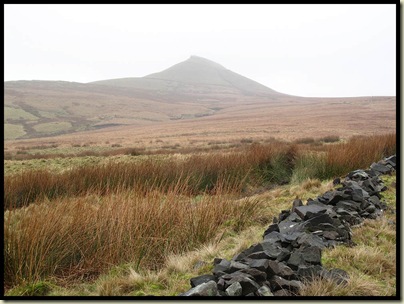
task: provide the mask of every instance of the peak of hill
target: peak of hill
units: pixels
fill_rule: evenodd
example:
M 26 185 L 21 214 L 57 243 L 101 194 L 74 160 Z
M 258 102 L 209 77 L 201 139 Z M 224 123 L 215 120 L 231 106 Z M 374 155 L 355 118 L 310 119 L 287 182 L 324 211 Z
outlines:
M 190 95 L 197 94 L 202 90 L 206 93 L 211 94 L 222 93 L 225 91 L 232 94 L 266 96 L 276 96 L 283 95 L 261 84 L 241 75 L 227 69 L 221 65 L 208 59 L 193 55 L 188 59 L 182 62 L 176 64 L 160 72 L 150 74 L 144 77 L 124 78 L 99 81 L 92 83 L 121 87 L 141 89 L 153 89 L 173 91 L 173 87 L 175 87 L 175 93 L 180 94 Z
M 145 76 L 145 78 L 154 79 L 158 79 L 170 81 L 178 81 L 186 83 L 204 84 L 221 85 L 228 85 L 230 84 L 221 77 L 221 73 L 226 70 L 224 67 L 214 62 L 204 58 L 195 56 L 191 56 L 188 60 L 181 62 L 170 67 L 169 68 L 157 73 L 155 73 Z

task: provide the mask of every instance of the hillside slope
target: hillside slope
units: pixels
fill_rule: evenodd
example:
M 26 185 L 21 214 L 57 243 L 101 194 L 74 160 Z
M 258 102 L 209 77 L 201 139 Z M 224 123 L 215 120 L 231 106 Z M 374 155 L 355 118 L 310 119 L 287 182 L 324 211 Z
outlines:
M 159 73 L 155 73 L 141 78 L 128 78 L 107 80 L 88 83 L 82 83 L 59 81 L 13 81 L 5 82 L 5 118 L 5 139 L 32 138 L 121 125 L 143 126 L 159 122 L 182 119 L 190 119 L 214 114 L 219 110 L 230 106 L 254 102 L 265 102 L 272 101 L 283 95 L 254 81 L 228 70 L 222 66 L 209 60 L 193 56 L 187 60 L 177 64 Z

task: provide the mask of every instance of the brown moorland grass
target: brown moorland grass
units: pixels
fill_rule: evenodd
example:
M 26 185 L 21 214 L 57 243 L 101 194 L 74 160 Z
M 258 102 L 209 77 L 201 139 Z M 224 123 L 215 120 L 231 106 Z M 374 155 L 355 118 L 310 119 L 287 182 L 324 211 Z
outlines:
M 161 265 L 168 254 L 184 252 L 206 242 L 216 234 L 217 229 L 230 219 L 236 229 L 241 229 L 247 225 L 252 215 L 259 211 L 259 200 L 247 199 L 236 202 L 231 197 L 218 191 L 216 196 L 205 195 L 195 198 L 181 196 L 181 186 L 177 185 L 165 194 L 145 188 L 143 193 L 122 190 L 119 194 L 110 194 L 102 197 L 91 195 L 79 198 L 67 198 L 54 202 L 44 202 L 13 211 L 6 211 L 5 215 L 4 232 L 5 258 L 4 262 L 5 286 L 9 288 L 17 284 L 31 283 L 51 276 L 65 278 L 83 275 L 87 276 L 96 275 L 117 264 L 135 261 L 137 266 L 155 269 Z
M 327 146 L 326 155 L 327 153 L 326 166 L 324 174 L 329 176 L 325 176 L 323 177 L 340 176 L 352 170 L 355 170 L 359 168 L 367 168 L 372 163 L 390 155 L 396 153 L 396 133 L 389 133 L 391 134 L 368 136 L 360 136 L 352 137 L 347 143 L 343 143 Z
M 42 280 L 48 276 L 71 277 L 97 275 L 112 265 L 136 260 L 136 266 L 157 267 L 167 254 L 186 251 L 209 240 L 221 225 L 230 223 L 237 230 L 248 224 L 252 214 L 259 212 L 259 201 L 251 199 L 236 203 L 235 199 L 247 185 L 259 186 L 267 182 L 282 182 L 285 176 L 293 179 L 294 174 L 303 168 L 302 158 L 309 152 L 294 145 L 277 143 L 272 145 L 253 144 L 242 153 L 224 153 L 216 152 L 203 155 L 195 155 L 173 161 L 147 161 L 131 164 L 110 163 L 105 165 L 80 167 L 60 174 L 53 174 L 47 171 L 30 171 L 5 178 L 5 200 L 10 208 L 4 213 L 5 281 L 8 288 L 18 284 Z M 331 163 L 332 174 L 368 167 L 370 163 L 395 152 L 395 134 L 362 138 L 355 138 L 343 144 L 329 145 L 325 151 L 310 156 L 315 170 L 304 174 L 312 179 L 322 175 Z M 304 188 L 317 187 L 319 182 L 307 180 Z M 364 164 L 357 153 L 367 158 L 368 162 Z M 332 154 L 338 152 L 344 155 L 338 158 Z
M 53 174 L 46 170 L 26 171 L 5 177 L 4 184 L 4 209 L 10 209 L 25 206 L 37 200 L 82 195 L 93 193 L 103 195 L 123 189 L 142 189 L 146 187 L 164 192 L 178 183 L 185 185 L 182 189 L 187 195 L 195 195 L 205 192 L 214 193 L 219 180 L 227 182 L 225 188 L 232 192 L 238 192 L 242 190 L 248 179 L 263 179 L 277 181 L 284 178 L 283 174 L 291 171 L 292 159 L 296 153 L 296 149 L 286 144 L 280 145 L 259 146 L 259 145 L 251 146 L 247 151 L 229 154 L 217 152 L 204 155 L 193 155 L 183 160 L 179 159 L 175 161 L 160 161 L 146 160 L 139 163 L 108 163 L 104 165 L 78 167 L 58 174 Z
M 116 163 L 112 162 L 102 165 L 78 167 L 58 174 L 51 173 L 47 170 L 27 171 L 4 177 L 4 209 L 18 208 L 44 198 L 51 199 L 95 193 L 101 195 L 116 191 L 118 189 L 134 189 L 145 186 L 165 191 L 180 181 L 186 185 L 183 189 L 190 195 L 196 195 L 203 192 L 214 192 L 217 180 L 224 180 L 228 182 L 227 189 L 238 192 L 246 188 L 248 184 L 259 185 L 266 183 L 283 183 L 291 181 L 302 181 L 308 178 L 326 179 L 340 176 L 358 168 L 364 168 L 373 162 L 395 153 L 396 143 L 396 134 L 392 134 L 353 138 L 345 143 L 332 144 L 327 146 L 324 151 L 310 153 L 296 144 L 283 143 L 253 144 L 240 151 L 225 153 L 219 151 L 201 155 L 192 155 L 184 160 L 156 161 L 148 160 L 137 163 Z M 233 187 L 236 183 L 240 188 Z
M 367 168 L 374 162 L 376 162 L 386 157 L 396 153 L 396 133 L 388 133 L 390 134 L 367 136 L 357 136 L 351 138 L 346 142 L 327 145 L 320 150 L 314 151 L 306 150 L 306 153 L 301 153 L 296 160 L 296 164 L 293 172 L 292 181 L 299 182 L 306 180 L 308 178 L 317 178 L 321 180 L 334 178 L 342 176 L 353 170 L 360 168 Z

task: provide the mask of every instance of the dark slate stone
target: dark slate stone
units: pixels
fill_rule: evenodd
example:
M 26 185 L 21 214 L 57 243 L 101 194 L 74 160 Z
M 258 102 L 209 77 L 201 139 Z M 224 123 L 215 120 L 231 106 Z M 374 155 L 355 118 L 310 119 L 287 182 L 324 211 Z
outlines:
M 379 197 L 375 196 L 370 196 L 372 197 L 369 197 L 368 201 L 373 204 L 377 206 L 378 205 L 380 204 L 380 200 Z M 361 209 L 366 209 L 364 208 L 363 208 Z
M 381 174 L 387 174 L 391 172 L 391 169 L 389 168 L 385 165 L 383 165 L 379 163 L 374 163 L 369 167 L 373 170 L 380 173 Z
M 260 243 L 259 243 L 251 246 L 245 250 L 240 253 L 236 255 L 231 259 L 234 261 L 242 261 L 249 255 L 255 252 L 262 251 L 263 249 Z
M 282 277 L 286 279 L 296 279 L 296 276 L 293 270 L 289 267 L 283 263 L 275 261 L 269 261 L 267 272 L 269 278 L 275 275 Z
M 377 177 L 379 173 L 371 169 L 367 169 L 369 170 L 365 170 L 365 171 L 368 175 L 370 178 Z
M 313 246 L 323 249 L 326 247 L 326 243 L 324 242 L 322 238 L 316 235 L 307 233 L 303 233 L 297 240 L 297 244 L 300 246 L 309 247 L 309 246 Z
M 282 235 L 278 232 L 274 231 L 264 236 L 264 241 L 273 243 L 278 242 L 280 242 L 281 238 L 280 235 Z
M 297 231 L 289 234 L 285 234 L 281 236 L 283 237 L 282 240 L 283 242 L 287 242 L 290 243 L 295 241 L 305 232 L 301 231 Z
M 300 216 L 295 212 L 292 212 L 285 220 L 285 221 L 292 222 L 301 222 L 302 220 Z
M 316 264 L 321 265 L 321 249 L 315 246 L 309 246 L 311 247 L 307 247 L 301 250 L 301 253 L 304 261 L 311 264 Z
M 365 200 L 361 203 L 360 208 L 360 209 L 364 210 L 372 203 L 368 200 Z
M 352 201 L 341 201 L 337 203 L 335 207 L 345 209 L 349 211 L 359 211 L 360 209 L 360 205 L 362 204 Z
M 323 195 L 318 197 L 318 200 L 323 203 L 327 204 L 328 201 L 333 197 L 334 193 L 334 191 L 326 191 Z
M 276 259 L 281 252 L 282 252 L 282 248 L 279 246 L 277 244 L 264 241 L 265 242 L 261 242 L 261 246 L 262 246 L 264 252 L 272 259 Z
M 320 204 L 325 205 L 317 199 L 318 198 L 314 199 L 309 198 L 307 201 L 306 205 Z
M 338 191 L 334 191 L 333 196 L 329 199 L 328 204 L 331 205 L 337 205 L 335 204 L 342 200 L 349 199 L 350 197 L 342 192 Z
M 265 231 L 263 237 L 266 237 L 264 236 L 274 231 L 279 232 L 279 228 L 278 224 L 271 224 Z
M 211 281 L 216 281 L 216 279 L 214 275 L 212 275 L 206 274 L 208 275 L 203 275 L 196 277 L 190 279 L 190 283 L 192 287 L 195 287 L 203 283 L 205 283 Z
M 214 266 L 220 263 L 225 259 L 221 258 L 214 258 L 213 263 Z
M 341 179 L 338 177 L 337 179 L 336 177 L 333 181 L 333 184 L 334 186 L 340 184 L 341 183 Z
M 266 252 L 264 251 L 260 251 L 258 252 L 253 253 L 247 257 L 249 258 L 247 259 L 252 260 L 265 259 L 269 259 L 273 258 Z
M 349 280 L 349 276 L 347 272 L 341 269 L 334 269 L 328 270 L 322 269 L 324 270 L 320 273 L 322 278 L 333 281 L 338 285 L 343 284 L 345 285 L 348 281 Z
M 234 283 L 237 282 L 239 282 L 242 287 L 242 295 L 246 295 L 250 293 L 254 293 L 256 291 L 260 288 L 260 285 L 256 283 L 256 282 L 245 276 L 237 276 L 233 278 L 228 282 L 229 286 Z
M 290 251 L 285 248 L 283 248 L 282 247 L 281 252 L 276 259 L 276 260 L 280 262 L 285 261 L 289 259 L 291 253 L 290 252 Z
M 230 264 L 229 268 L 228 273 L 232 273 L 239 270 L 248 268 L 248 265 L 235 261 L 231 261 Z
M 221 271 L 216 271 L 218 272 L 213 272 L 214 277 L 215 275 L 216 281 L 220 280 L 218 279 L 224 275 L 228 274 L 227 272 Z
M 269 260 L 267 259 L 254 259 L 256 260 L 252 260 L 249 262 L 249 266 L 258 270 L 266 273 L 268 268 L 269 262 Z
M 302 228 L 302 223 L 291 222 L 287 221 L 283 221 L 279 223 L 280 234 L 288 234 L 292 233 L 296 231 L 300 231 Z
M 369 179 L 364 181 L 363 181 L 361 185 L 369 194 L 370 195 L 372 195 L 381 190 L 382 189 L 379 189 L 377 190 L 378 187 L 370 180 Z
M 323 233 L 323 237 L 329 240 L 335 240 L 339 235 L 337 231 L 324 231 Z
M 279 222 L 281 222 L 285 220 L 290 214 L 291 213 L 290 210 L 282 210 L 280 214 L 279 215 Z
M 391 168 L 395 170 L 396 168 L 396 156 L 392 156 L 390 157 L 385 159 L 386 164 L 387 166 L 391 166 Z
M 368 179 L 369 177 L 368 173 L 363 170 L 357 170 L 350 172 L 347 177 L 355 181 Z
M 318 205 L 305 205 L 307 206 L 303 206 L 297 207 L 296 206 L 295 211 L 301 218 L 301 219 L 306 220 L 308 219 L 305 215 L 309 212 L 313 214 L 317 214 L 324 213 L 327 211 L 327 208 L 322 207 Z
M 320 274 L 323 270 L 323 267 L 319 265 L 312 265 L 308 266 L 299 266 L 297 270 L 297 275 L 300 279 L 301 281 L 306 280 L 311 280 L 316 277 L 320 276 Z
M 256 293 L 257 293 L 257 296 L 274 296 L 270 289 L 270 288 L 265 285 L 262 286 L 258 289 Z
M 335 227 L 339 227 L 337 226 L 341 224 L 341 221 L 337 218 L 332 218 L 327 214 L 322 214 L 318 216 L 317 216 L 306 221 L 304 224 L 305 229 L 311 232 L 313 232 L 319 230 L 326 231 L 331 230 L 335 230 L 334 226 Z
M 216 265 L 214 261 L 214 265 L 215 264 L 213 271 L 214 274 L 220 272 L 227 272 L 229 271 L 230 265 L 231 263 L 225 259 L 220 259 L 222 260 L 218 263 Z
M 359 214 L 362 216 L 360 217 L 367 218 L 368 218 L 370 214 L 369 213 L 365 211 L 361 211 Z
M 180 294 L 180 296 L 217 296 L 218 292 L 217 286 L 216 282 L 212 281 L 208 281 L 210 282 L 203 283 L 191 289 L 184 293 Z
M 338 210 L 337 208 L 337 213 L 339 213 L 343 219 L 347 222 L 352 226 L 357 225 L 363 222 L 362 218 L 361 218 L 357 212 L 353 211 L 347 211 L 343 209 L 339 208 Z
M 305 227 L 314 227 L 320 224 L 327 223 L 332 224 L 334 223 L 331 217 L 327 214 L 321 214 L 317 216 L 310 219 L 305 222 Z
M 295 212 L 295 209 L 300 206 L 303 206 L 303 204 L 301 200 L 299 199 L 295 199 L 293 202 L 291 211 L 293 212 L 291 213 Z
M 271 290 L 276 291 L 281 289 L 285 289 L 293 292 L 294 293 L 298 293 L 298 291 L 302 288 L 303 284 L 299 281 L 293 280 L 287 280 L 278 276 L 273 276 L 271 280 L 270 279 L 270 284 Z
M 385 158 L 385 161 L 394 165 L 395 167 L 397 163 L 396 159 L 396 155 L 392 155 L 390 156 Z
M 228 287 L 227 287 L 225 292 L 227 296 L 241 296 L 242 294 L 242 287 L 240 283 L 239 282 L 235 282 Z
M 346 182 L 345 183 L 348 189 L 346 189 L 351 191 L 352 199 L 355 201 L 362 201 L 362 199 L 366 199 L 369 198 L 369 193 L 360 185 L 364 182 L 348 181 Z
M 222 276 L 217 282 L 217 287 L 219 291 L 224 291 L 226 286 L 225 287 L 226 283 L 226 282 L 223 278 Z
M 361 202 L 365 199 L 369 198 L 369 193 L 361 189 L 353 189 L 352 194 L 352 200 L 357 202 Z
M 245 271 L 247 269 L 245 269 L 229 274 L 225 274 L 222 276 L 220 278 L 218 282 L 219 285 L 220 280 L 224 280 L 225 282 L 225 288 L 226 288 L 232 283 L 229 283 L 229 281 L 237 277 L 247 277 L 251 279 L 253 279 L 253 277 L 249 274 L 241 271 Z
M 291 253 L 290 257 L 287 262 L 287 265 L 294 270 L 297 270 L 299 266 L 305 265 L 303 266 L 308 266 L 308 265 L 304 259 L 302 253 L 299 251 L 295 251 Z
M 246 269 L 241 270 L 238 272 L 247 274 L 251 278 L 258 283 L 260 283 L 266 281 L 267 277 L 267 275 L 265 271 L 261 271 L 255 268 L 248 268 Z
M 375 212 L 376 210 L 376 209 L 375 205 L 371 204 L 365 209 L 366 212 L 370 214 Z

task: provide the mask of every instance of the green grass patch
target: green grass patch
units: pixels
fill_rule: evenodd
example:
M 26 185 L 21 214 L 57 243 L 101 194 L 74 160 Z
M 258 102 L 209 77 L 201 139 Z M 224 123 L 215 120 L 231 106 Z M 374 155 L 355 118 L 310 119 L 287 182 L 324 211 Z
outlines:
M 10 139 L 16 139 L 25 135 L 27 133 L 24 131 L 24 127 L 21 125 L 11 124 L 5 123 L 4 126 L 4 138 L 5 140 Z
M 46 296 L 51 291 L 54 286 L 55 285 L 45 281 L 40 281 L 33 283 L 21 284 L 14 288 L 10 290 L 6 293 L 6 296 Z
M 5 106 L 4 109 L 4 120 L 7 121 L 10 119 L 14 119 L 19 120 L 17 119 L 32 120 L 36 120 L 39 118 L 34 115 L 20 108 L 17 108 Z
M 70 122 L 49 122 L 51 123 L 46 123 L 38 124 L 33 127 L 37 132 L 42 133 L 55 133 L 68 130 L 73 127 L 72 126 Z

